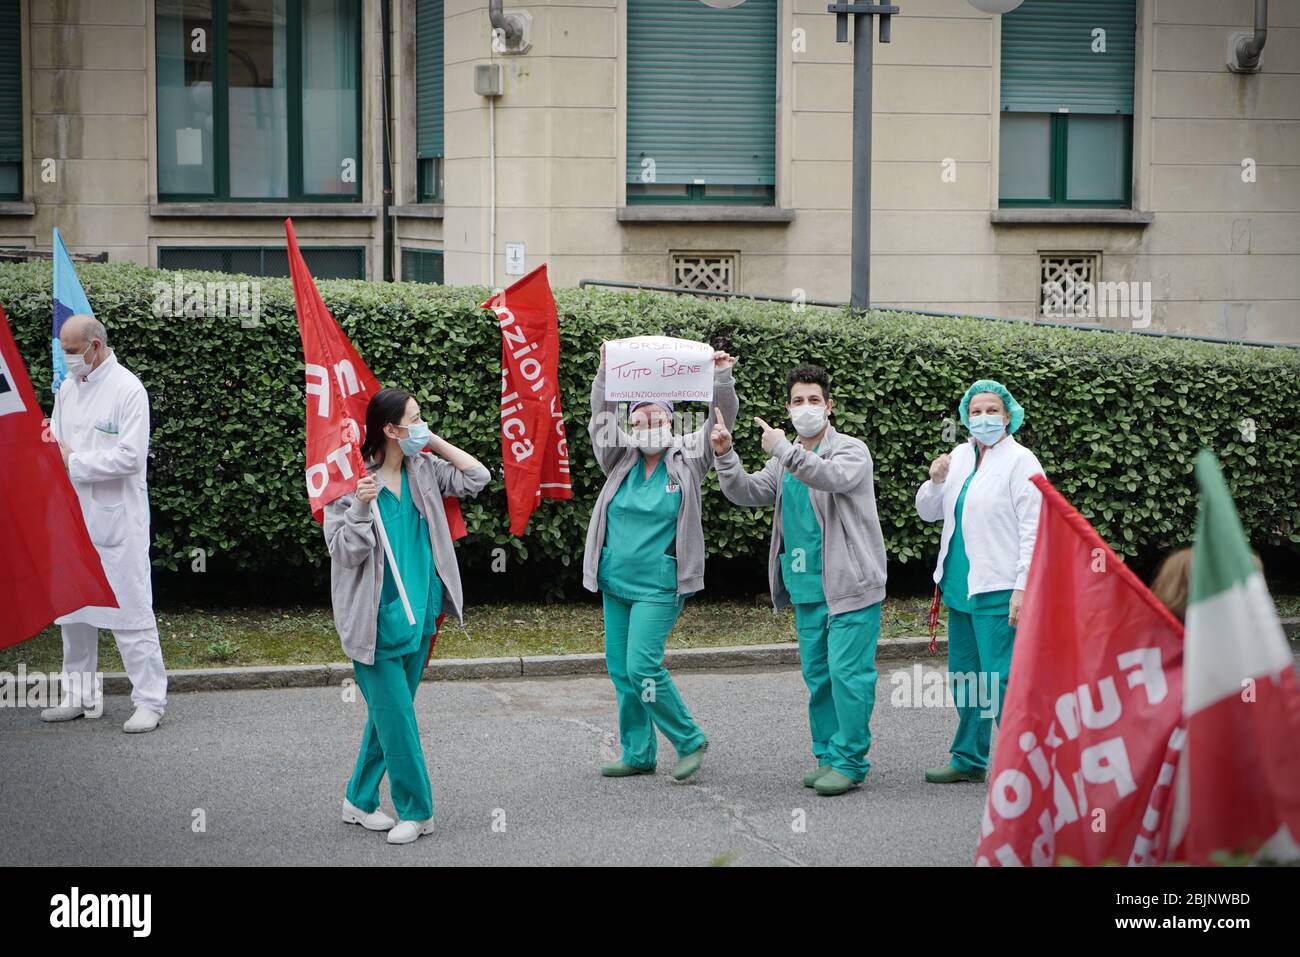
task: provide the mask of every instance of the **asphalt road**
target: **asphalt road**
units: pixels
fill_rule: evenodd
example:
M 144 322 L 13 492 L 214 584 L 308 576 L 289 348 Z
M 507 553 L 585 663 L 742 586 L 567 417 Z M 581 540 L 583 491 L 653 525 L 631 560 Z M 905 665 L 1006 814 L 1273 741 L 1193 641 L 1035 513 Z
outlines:
M 797 670 L 684 672 L 675 676 L 686 702 L 711 739 L 702 772 L 684 785 L 671 781 L 672 749 L 661 737 L 657 775 L 624 779 L 601 779 L 596 767 L 617 755 L 614 695 L 607 677 L 590 677 L 423 683 L 416 702 L 434 793 L 436 831 L 411 845 L 390 847 L 382 835 L 341 823 L 338 812 L 365 719 L 365 701 L 345 702 L 340 687 L 174 694 L 161 728 L 146 735 L 125 735 L 120 727 L 131 711 L 129 698 L 110 696 L 101 719 L 46 725 L 29 709 L 0 708 L 0 865 L 329 865 L 378 864 L 463 865 L 968 865 L 972 862 L 984 792 L 983 785 L 927 786 L 923 768 L 944 762 L 956 717 L 950 709 L 891 706 L 892 672 L 912 673 L 913 661 L 884 662 L 873 720 L 872 768 L 862 788 L 828 799 L 802 787 L 801 775 L 811 767 L 804 686 Z M 384 808 L 393 814 L 384 783 Z

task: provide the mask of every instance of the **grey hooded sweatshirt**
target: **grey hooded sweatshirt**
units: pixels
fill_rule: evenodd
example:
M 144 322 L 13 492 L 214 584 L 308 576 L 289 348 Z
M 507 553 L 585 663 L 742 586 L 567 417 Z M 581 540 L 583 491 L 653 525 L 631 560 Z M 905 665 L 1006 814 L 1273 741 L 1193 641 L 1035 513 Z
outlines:
M 747 475 L 734 448 L 715 460 L 722 492 L 733 503 L 745 506 L 774 505 L 769 562 L 769 585 L 775 609 L 791 604 L 784 584 L 779 556 L 782 550 L 781 494 L 783 475 L 788 470 L 808 487 L 812 509 L 822 530 L 823 545 L 822 562 L 823 590 L 830 615 L 845 613 L 873 605 L 885 598 L 886 554 L 875 500 L 872 458 L 864 442 L 837 432 L 830 424 L 816 454 L 797 442 L 781 441 L 762 470 Z
M 377 638 L 377 619 L 386 561 L 372 518 L 373 502 L 361 502 L 353 493 L 337 499 L 325 507 L 323 531 L 331 557 L 331 595 L 333 615 L 344 653 L 351 659 L 372 666 Z M 463 471 L 429 452 L 405 457 L 409 487 L 416 507 L 428 524 L 435 567 L 444 589 L 444 608 L 449 607 L 463 626 L 463 595 L 458 566 L 442 499 L 446 496 L 461 498 L 475 496 L 492 478 L 487 468 L 480 465 Z M 375 474 L 379 466 L 368 462 L 367 474 Z
M 708 420 L 702 428 L 675 438 L 673 444 L 664 454 L 669 479 L 683 490 L 676 531 L 677 595 L 684 596 L 702 590 L 705 559 L 705 547 L 701 516 L 701 483 L 713 465 L 713 453 L 709 438 L 714 418 L 710 408 Z M 633 466 L 641 461 L 640 451 L 631 444 L 616 420 L 617 403 L 605 401 L 605 369 L 601 367 L 594 378 L 591 393 L 592 416 L 588 429 L 599 466 L 607 478 L 595 504 L 589 523 L 583 559 L 583 584 L 589 591 L 598 592 L 598 569 L 606 534 L 606 517 L 609 504 Z M 713 405 L 720 409 L 729 429 L 733 424 L 739 409 L 732 370 L 715 368 Z

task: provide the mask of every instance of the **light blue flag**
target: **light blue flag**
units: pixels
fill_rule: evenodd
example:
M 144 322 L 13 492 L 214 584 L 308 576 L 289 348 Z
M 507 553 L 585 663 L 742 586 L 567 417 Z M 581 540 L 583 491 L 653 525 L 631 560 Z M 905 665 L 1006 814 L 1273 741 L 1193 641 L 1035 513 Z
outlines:
M 70 316 L 76 314 L 94 315 L 80 284 L 57 226 L 53 231 L 53 301 L 52 358 L 53 366 L 52 391 L 57 393 L 68 372 L 65 358 L 60 344 L 59 335 L 64 322 Z

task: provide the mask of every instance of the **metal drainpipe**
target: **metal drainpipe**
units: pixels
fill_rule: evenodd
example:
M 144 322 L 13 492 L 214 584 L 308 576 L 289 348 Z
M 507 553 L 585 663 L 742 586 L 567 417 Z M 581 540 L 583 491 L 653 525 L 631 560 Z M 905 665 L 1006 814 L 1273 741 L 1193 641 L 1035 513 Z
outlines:
M 390 56 L 391 30 L 391 0 L 381 0 L 382 54 L 382 119 L 383 123 L 382 150 L 383 186 L 381 231 L 383 243 L 382 265 L 384 282 L 392 282 L 394 278 L 393 261 L 393 232 L 390 212 L 393 196 L 393 187 L 390 145 L 391 122 L 390 115 L 390 95 L 391 79 Z
M 1267 36 L 1268 0 L 1255 0 L 1254 35 L 1248 38 L 1243 37 L 1238 40 L 1237 49 L 1237 57 L 1239 66 L 1243 69 L 1252 71 L 1258 68 L 1261 53 L 1265 45 Z
M 503 8 L 503 0 L 489 0 L 489 14 L 492 27 L 502 31 L 507 46 L 518 42 L 521 38 L 521 32 L 516 22 L 506 17 Z

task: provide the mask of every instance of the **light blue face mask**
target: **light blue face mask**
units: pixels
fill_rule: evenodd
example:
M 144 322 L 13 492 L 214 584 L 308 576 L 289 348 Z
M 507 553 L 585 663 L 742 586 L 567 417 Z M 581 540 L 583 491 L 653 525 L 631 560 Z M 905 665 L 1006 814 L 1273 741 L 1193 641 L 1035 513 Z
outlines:
M 999 441 L 1005 432 L 1006 424 L 1002 416 L 995 414 L 982 414 L 969 416 L 969 428 L 972 435 L 979 441 L 985 445 L 992 445 Z
M 408 437 L 399 439 L 399 445 L 404 455 L 411 456 L 417 455 L 425 446 L 431 437 L 431 431 L 425 423 L 413 423 L 405 427 L 409 430 Z

